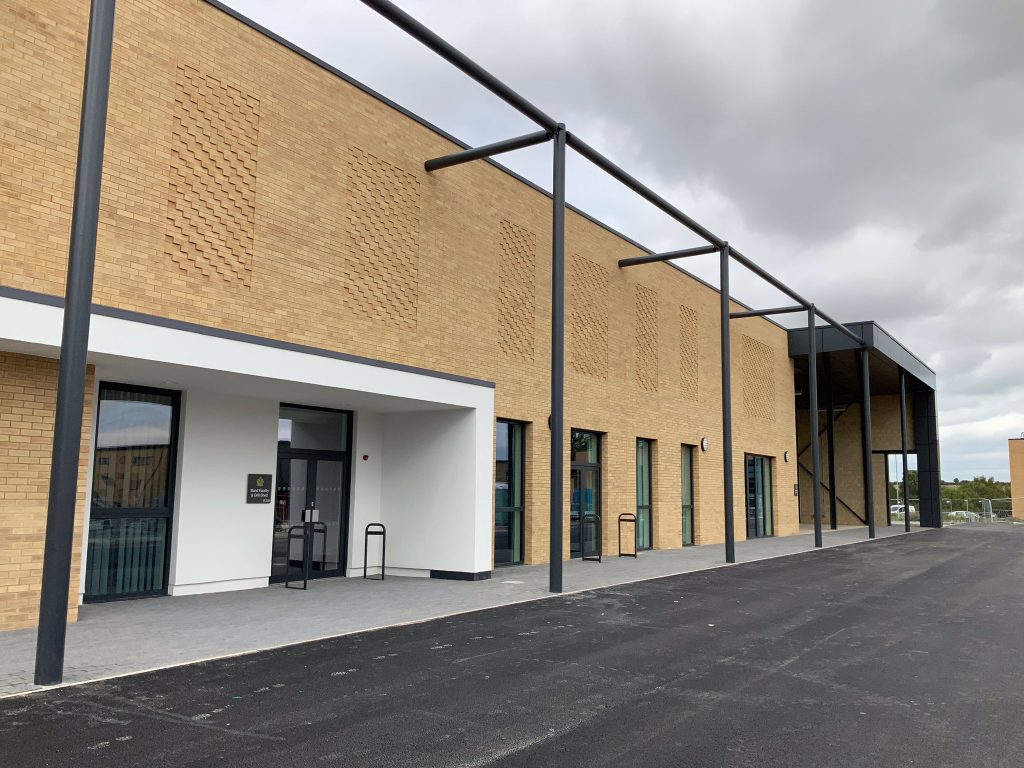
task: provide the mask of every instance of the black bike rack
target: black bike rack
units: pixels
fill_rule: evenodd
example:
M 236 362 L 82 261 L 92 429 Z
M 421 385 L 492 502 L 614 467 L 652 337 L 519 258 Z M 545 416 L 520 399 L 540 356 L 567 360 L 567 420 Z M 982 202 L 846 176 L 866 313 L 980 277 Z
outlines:
M 602 562 L 601 519 L 600 515 L 593 513 L 581 515 L 580 524 L 580 549 L 582 561 L 598 562 Z M 584 548 L 586 539 L 585 534 L 585 525 L 592 525 L 594 534 L 594 546 L 596 554 L 587 555 Z
M 385 572 L 386 538 L 386 529 L 384 525 L 380 523 L 371 523 L 366 526 L 364 533 L 364 555 L 363 578 L 373 580 L 384 580 Z M 381 536 L 382 546 L 381 551 L 380 574 L 379 578 L 367 575 L 367 570 L 368 542 L 370 536 Z
M 326 570 L 326 554 L 327 526 L 324 522 L 307 521 L 301 524 L 289 527 L 287 535 L 287 551 L 284 586 L 291 589 L 307 589 L 312 567 L 312 557 L 316 534 L 322 534 L 321 570 Z M 291 586 L 291 544 L 293 540 L 302 540 L 302 561 L 300 568 L 302 575 L 302 587 Z
M 633 513 L 624 513 L 619 515 L 618 520 L 618 538 L 619 558 L 623 556 L 637 558 L 636 536 L 637 516 Z M 631 523 L 633 526 L 633 539 L 634 545 L 632 553 L 626 552 L 625 554 L 622 549 L 622 531 L 623 523 Z

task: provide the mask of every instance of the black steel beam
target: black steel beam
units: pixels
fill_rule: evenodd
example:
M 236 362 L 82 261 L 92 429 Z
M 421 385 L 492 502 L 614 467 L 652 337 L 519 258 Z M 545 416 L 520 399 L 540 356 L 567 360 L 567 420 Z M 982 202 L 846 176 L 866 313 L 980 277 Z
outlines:
M 792 313 L 805 311 L 805 307 L 801 306 L 789 306 L 787 307 L 779 307 L 760 310 L 754 310 L 735 312 L 730 314 L 731 319 L 738 319 L 756 317 L 761 317 L 770 315 Z
M 565 178 L 566 130 L 560 123 L 556 128 L 554 138 L 552 199 L 553 203 L 552 226 L 552 299 L 551 330 L 551 414 L 550 479 L 549 592 L 558 593 L 563 591 L 563 494 L 565 449 L 564 440 L 564 393 L 565 237 Z
M 901 366 L 899 372 L 900 395 L 901 449 L 903 473 L 904 509 L 905 531 L 909 532 L 911 528 L 910 521 L 910 504 L 908 470 L 907 430 L 906 409 L 906 373 Z
M 869 350 L 867 346 L 863 346 L 860 351 L 862 414 L 862 449 L 864 496 L 869 537 L 873 540 L 876 536 L 873 488 L 873 441 L 871 417 L 871 400 Z M 886 459 L 886 486 L 888 499 L 888 463 Z M 887 500 L 887 521 L 889 505 Z
M 418 21 L 387 0 L 362 0 L 363 3 L 403 30 L 510 105 L 545 129 L 553 131 L 558 127 L 558 122 L 531 103 Z
M 550 131 L 539 131 L 510 139 L 475 148 L 468 149 L 457 153 L 428 160 L 424 163 L 425 171 L 430 172 L 472 161 L 532 146 L 543 143 L 551 139 L 554 134 Z
M 63 675 L 71 564 L 81 448 L 89 334 L 113 36 L 115 0 L 91 0 L 71 226 L 50 475 L 34 678 L 36 685 L 49 685 L 61 682 Z
M 710 245 L 656 254 L 625 258 L 618 261 L 618 266 L 621 268 L 638 265 L 667 261 L 675 259 L 716 253 L 720 251 L 719 246 Z
M 823 547 L 822 527 L 821 490 L 820 485 L 821 467 L 819 435 L 816 333 L 816 315 L 814 305 L 810 304 L 807 309 L 808 317 L 808 384 L 810 401 L 809 408 L 812 460 L 812 471 L 813 477 L 812 498 L 814 522 L 814 537 L 815 547 Z
M 810 302 L 788 286 L 783 283 L 765 270 L 734 249 L 731 249 L 732 258 L 752 272 L 788 296 L 804 308 L 810 307 Z
M 570 132 L 568 136 L 568 145 L 582 156 L 677 221 L 718 248 L 723 248 L 727 243 L 707 229 L 632 176 Z
M 721 377 L 722 403 L 724 508 L 725 544 L 726 563 L 735 563 L 734 499 L 733 476 L 731 369 L 730 300 L 730 249 L 728 243 L 723 243 L 720 254 L 720 311 L 721 333 Z

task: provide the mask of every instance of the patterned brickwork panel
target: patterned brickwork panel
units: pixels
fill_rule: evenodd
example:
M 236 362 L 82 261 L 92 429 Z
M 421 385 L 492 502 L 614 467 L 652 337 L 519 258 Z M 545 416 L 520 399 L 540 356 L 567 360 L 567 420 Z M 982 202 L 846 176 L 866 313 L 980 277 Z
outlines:
M 570 308 L 568 313 L 569 333 L 569 362 L 572 368 L 578 372 L 602 379 L 607 379 L 609 370 L 609 344 L 608 321 L 609 277 L 606 267 L 575 254 L 571 260 L 569 279 L 570 295 Z
M 696 310 L 684 305 L 680 305 L 679 322 L 680 390 L 683 397 L 696 403 L 699 399 L 698 316 Z
M 657 391 L 659 371 L 658 336 L 658 295 L 656 291 L 643 285 L 636 285 L 634 293 L 635 312 L 634 331 L 635 336 L 634 353 L 634 369 L 636 381 L 646 391 Z
M 508 221 L 502 220 L 499 229 L 499 280 L 497 317 L 499 324 L 499 347 L 504 354 L 513 358 L 532 361 L 534 357 L 536 314 L 536 263 L 537 235 Z
M 173 116 L 169 198 L 164 251 L 186 275 L 248 288 L 251 284 L 254 232 L 257 156 L 260 102 L 240 90 L 187 66 L 178 67 L 175 106 Z
M 775 366 L 774 354 L 770 346 L 747 335 L 743 335 L 742 344 L 743 399 L 744 410 L 747 415 L 773 421 L 777 420 L 775 406 L 776 401 Z
M 353 145 L 346 163 L 347 209 L 344 214 L 348 244 L 344 257 L 345 284 L 343 301 L 346 309 L 375 321 L 402 328 L 415 328 L 417 324 L 421 225 L 421 191 L 418 179 L 406 171 Z

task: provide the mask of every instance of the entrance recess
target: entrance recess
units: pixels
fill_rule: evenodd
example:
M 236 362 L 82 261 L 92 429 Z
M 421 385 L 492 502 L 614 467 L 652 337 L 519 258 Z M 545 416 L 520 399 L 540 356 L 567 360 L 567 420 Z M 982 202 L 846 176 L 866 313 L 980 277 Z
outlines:
M 755 538 L 773 536 L 772 480 L 771 459 L 765 456 L 747 455 L 745 461 L 745 469 L 747 502 L 746 506 L 747 538 Z
M 284 581 L 287 567 L 302 567 L 301 542 L 293 540 L 289 545 L 288 528 L 303 524 L 305 510 L 315 510 L 313 514 L 326 528 L 326 548 L 318 535 L 313 548 L 311 578 L 344 575 L 348 533 L 348 503 L 349 495 L 351 414 L 347 412 L 287 405 L 282 405 L 279 418 L 278 453 L 271 573 L 270 582 Z
M 600 438 L 598 433 L 573 430 L 571 438 L 570 543 L 570 554 L 571 558 L 600 559 L 602 552 Z

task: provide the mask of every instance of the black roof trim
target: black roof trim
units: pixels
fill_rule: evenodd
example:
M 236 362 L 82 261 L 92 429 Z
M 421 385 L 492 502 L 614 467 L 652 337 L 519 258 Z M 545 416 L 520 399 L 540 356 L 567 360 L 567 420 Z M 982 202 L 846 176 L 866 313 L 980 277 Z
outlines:
M 930 389 L 935 390 L 937 386 L 937 373 L 915 355 L 905 346 L 874 321 L 860 321 L 846 324 L 849 329 L 865 341 L 869 348 L 881 354 L 896 365 L 902 368 Z M 858 345 L 831 326 L 822 326 L 817 328 L 817 346 L 819 352 L 834 352 L 858 349 Z M 807 328 L 789 329 L 789 353 L 791 357 L 806 357 L 808 353 Z

